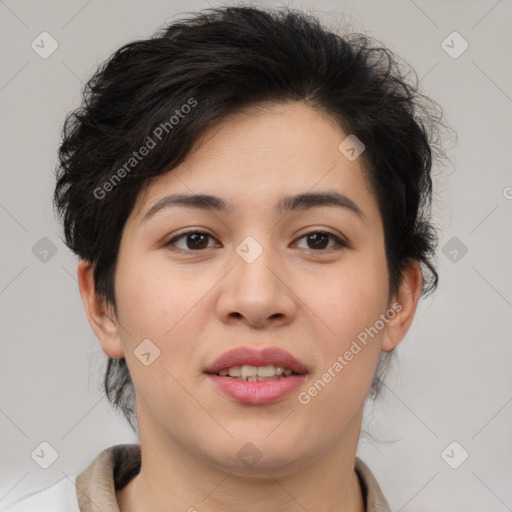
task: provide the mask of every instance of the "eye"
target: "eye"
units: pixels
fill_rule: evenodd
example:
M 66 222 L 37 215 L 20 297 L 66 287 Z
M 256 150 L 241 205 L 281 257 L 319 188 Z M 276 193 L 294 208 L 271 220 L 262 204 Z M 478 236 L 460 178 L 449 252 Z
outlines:
M 164 244 L 167 246 L 175 245 L 178 249 L 188 252 L 196 252 L 208 248 L 208 238 L 214 239 L 209 233 L 197 231 L 187 231 L 173 238 Z M 328 244 L 329 239 L 333 240 L 335 245 L 327 248 L 328 249 L 332 249 L 336 247 L 348 247 L 348 244 L 333 233 L 321 231 L 313 231 L 302 236 L 298 240 L 306 239 L 306 243 L 312 243 L 312 247 L 305 248 L 316 252 L 326 250 L 326 243 Z M 177 245 L 177 242 L 182 240 L 183 238 L 185 242 L 185 247 L 181 247 Z
M 195 231 L 187 231 L 173 238 L 166 243 L 164 246 L 175 245 L 178 240 L 185 238 L 185 242 L 186 248 L 179 247 L 177 248 L 188 252 L 191 248 L 194 249 L 199 249 L 199 250 L 207 248 L 205 245 L 205 240 L 207 241 L 208 238 L 213 238 L 211 235 L 205 232 Z
M 325 250 L 326 249 L 325 245 L 329 238 L 333 240 L 336 246 L 343 247 L 348 247 L 348 244 L 332 233 L 328 232 L 318 231 L 313 231 L 302 236 L 298 240 L 306 239 L 306 243 L 313 243 L 313 251 Z M 332 245 L 329 249 L 333 249 Z

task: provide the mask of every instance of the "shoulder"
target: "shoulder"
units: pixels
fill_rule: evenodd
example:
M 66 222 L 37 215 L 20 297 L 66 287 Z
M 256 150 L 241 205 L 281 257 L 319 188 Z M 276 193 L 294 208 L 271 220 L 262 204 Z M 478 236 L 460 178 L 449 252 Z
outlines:
M 76 477 L 65 477 L 41 489 L 36 490 L 17 499 L 6 508 L 2 508 L 2 512 L 80 512 L 77 498 L 76 487 Z
M 360 459 L 356 456 L 355 463 L 355 470 L 359 478 L 360 483 L 365 503 L 365 510 L 368 512 L 391 512 L 388 502 L 386 500 L 378 483 L 369 467 Z

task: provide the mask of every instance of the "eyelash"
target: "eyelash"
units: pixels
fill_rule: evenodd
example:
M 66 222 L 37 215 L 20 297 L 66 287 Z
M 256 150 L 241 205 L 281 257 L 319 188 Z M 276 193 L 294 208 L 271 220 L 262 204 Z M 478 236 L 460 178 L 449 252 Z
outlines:
M 332 247 L 328 249 L 306 249 L 314 253 L 325 252 L 332 250 L 349 247 L 349 244 L 331 232 L 317 230 L 319 231 L 312 231 L 303 235 L 296 240 L 300 240 L 310 235 L 315 234 L 321 234 L 326 235 L 335 241 L 335 242 L 338 247 Z M 191 230 L 182 233 L 174 237 L 164 244 L 165 247 L 171 246 L 177 241 L 189 235 L 196 234 L 206 235 L 213 239 L 215 238 L 209 233 L 195 230 Z M 197 249 L 199 250 L 183 249 L 177 248 L 178 251 L 185 252 L 201 252 L 207 249 Z

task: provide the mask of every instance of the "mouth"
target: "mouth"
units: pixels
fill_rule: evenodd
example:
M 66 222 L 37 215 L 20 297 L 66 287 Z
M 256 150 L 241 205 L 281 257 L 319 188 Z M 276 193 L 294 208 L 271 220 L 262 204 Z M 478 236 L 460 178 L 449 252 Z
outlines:
M 263 366 L 257 366 L 245 365 L 243 366 L 234 366 L 220 370 L 219 372 L 212 374 L 224 377 L 228 377 L 247 382 L 258 382 L 283 379 L 292 375 L 299 375 L 300 373 L 295 372 L 291 369 L 280 366 L 269 365 Z
M 310 370 L 306 365 L 287 352 L 273 347 L 258 351 L 246 347 L 234 349 L 225 353 L 204 371 L 218 390 L 225 396 L 238 402 L 253 404 L 267 404 L 281 400 L 302 384 Z
M 308 367 L 288 352 L 274 347 L 269 347 L 260 351 L 255 350 L 247 347 L 239 347 L 226 352 L 216 359 L 209 367 L 205 368 L 204 372 L 208 374 L 212 374 L 234 378 L 238 378 L 240 380 L 253 381 L 288 377 L 293 374 L 301 375 L 309 372 Z

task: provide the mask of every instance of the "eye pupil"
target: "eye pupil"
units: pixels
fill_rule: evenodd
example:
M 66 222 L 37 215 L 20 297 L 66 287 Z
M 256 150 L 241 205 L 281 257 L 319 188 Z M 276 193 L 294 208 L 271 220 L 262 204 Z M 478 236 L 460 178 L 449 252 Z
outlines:
M 317 243 L 319 239 L 320 238 L 318 237 L 323 238 L 323 242 L 324 242 L 328 241 L 328 237 L 323 233 L 314 233 L 310 235 L 309 234 L 309 239 L 312 240 L 313 240 L 314 246 L 317 248 L 322 245 L 322 240 L 320 240 L 320 244 Z
M 193 244 L 195 249 L 197 247 L 196 243 L 198 242 L 197 237 L 201 238 L 202 236 L 204 242 L 205 239 L 207 241 L 206 237 L 209 236 L 204 234 L 200 233 L 195 233 L 188 235 L 187 239 L 193 239 L 192 245 Z M 187 245 L 188 246 L 189 246 L 188 242 Z M 204 247 L 200 247 L 198 248 L 202 248 Z

